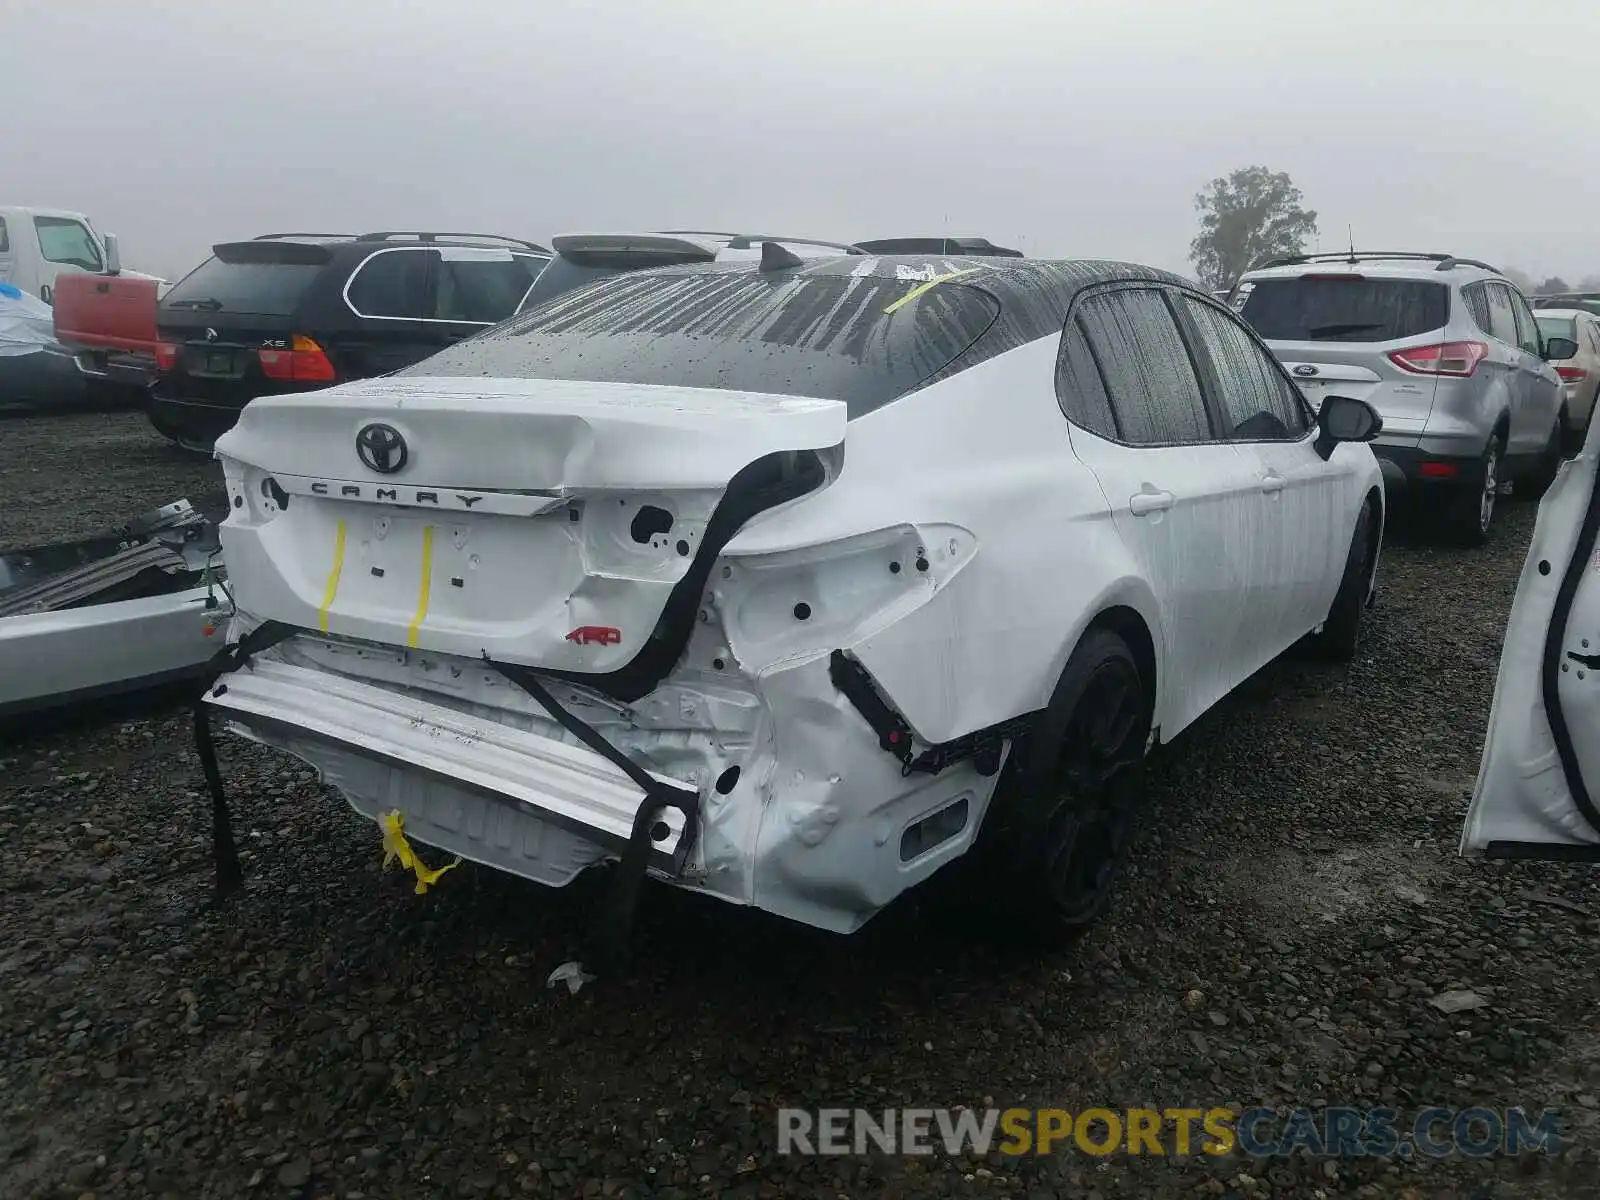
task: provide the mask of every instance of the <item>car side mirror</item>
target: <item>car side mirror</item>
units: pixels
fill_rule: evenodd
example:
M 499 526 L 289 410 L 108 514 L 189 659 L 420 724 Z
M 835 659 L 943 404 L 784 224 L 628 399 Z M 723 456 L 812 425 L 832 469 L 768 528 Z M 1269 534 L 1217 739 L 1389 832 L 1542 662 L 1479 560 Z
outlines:
M 1318 437 L 1314 446 L 1324 461 L 1329 458 L 1335 446 L 1342 442 L 1370 442 L 1381 434 L 1383 426 L 1380 414 L 1367 402 L 1347 397 L 1332 395 L 1323 398 L 1317 417 Z
M 114 276 L 120 274 L 121 269 L 120 256 L 116 234 L 108 233 L 103 237 L 104 245 L 105 269 L 107 274 Z
M 1547 361 L 1560 361 L 1572 358 L 1578 353 L 1578 345 L 1574 340 L 1562 337 L 1552 337 L 1545 340 L 1543 359 Z

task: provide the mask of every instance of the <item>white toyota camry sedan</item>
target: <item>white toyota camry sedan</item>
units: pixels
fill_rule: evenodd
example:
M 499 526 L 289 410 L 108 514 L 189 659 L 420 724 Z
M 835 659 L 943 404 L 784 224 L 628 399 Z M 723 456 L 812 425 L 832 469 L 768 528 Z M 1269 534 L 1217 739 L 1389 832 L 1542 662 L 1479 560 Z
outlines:
M 897 896 L 964 855 L 995 870 L 997 883 L 973 891 L 1046 936 L 1078 931 L 1101 912 L 1139 800 L 1139 763 L 1268 661 L 1307 637 L 1333 657 L 1353 655 L 1376 572 L 1386 510 L 1379 468 L 1367 444 L 1382 424 L 1366 403 L 1330 397 L 1314 417 L 1274 356 L 1221 302 L 1178 277 L 1123 263 L 913 256 L 806 259 L 769 244 L 758 263 L 692 265 L 628 273 L 577 289 L 392 376 L 252 402 L 218 445 L 233 508 L 221 534 L 235 600 L 234 655 L 203 705 L 236 732 L 303 757 L 384 831 L 386 846 L 428 886 L 452 854 L 556 887 L 609 860 L 624 910 L 646 876 L 833 931 L 852 932 Z

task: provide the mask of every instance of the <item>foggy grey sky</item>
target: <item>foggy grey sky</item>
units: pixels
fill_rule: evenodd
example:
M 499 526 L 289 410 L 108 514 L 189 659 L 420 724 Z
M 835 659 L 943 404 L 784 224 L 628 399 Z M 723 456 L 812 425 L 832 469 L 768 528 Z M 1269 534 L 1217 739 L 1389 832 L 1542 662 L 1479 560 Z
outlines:
M 985 236 L 1041 255 L 1122 257 L 1188 273 L 1194 194 L 1212 177 L 1253 162 L 1289 172 L 1319 215 L 1324 248 L 1343 248 L 1351 225 L 1358 247 L 1443 249 L 1542 274 L 1600 275 L 1600 147 L 1595 137 L 1600 6 L 1592 0 L 1553 0 L 1519 7 L 1479 0 L 1361 0 L 1317 5 L 1280 1 L 809 0 L 781 5 L 712 0 L 465 0 L 410 7 L 370 0 L 178 3 L 174 0 L 9 0 L 0 39 L 5 202 L 76 208 L 121 237 L 125 264 L 176 278 L 204 257 L 211 242 L 273 231 L 438 227 L 531 237 L 584 229 L 731 228 L 845 239 L 945 232 Z

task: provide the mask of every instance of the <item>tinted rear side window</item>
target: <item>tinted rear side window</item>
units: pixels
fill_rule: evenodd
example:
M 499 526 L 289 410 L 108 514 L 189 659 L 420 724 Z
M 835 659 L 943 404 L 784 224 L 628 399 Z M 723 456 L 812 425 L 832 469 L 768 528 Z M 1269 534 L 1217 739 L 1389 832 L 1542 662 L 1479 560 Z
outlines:
M 1448 323 L 1449 291 L 1447 284 L 1421 280 L 1350 278 L 1302 278 L 1254 280 L 1239 314 L 1266 340 L 1299 341 L 1382 342 L 1408 338 L 1441 328 Z
M 1097 367 L 1082 326 L 1081 317 L 1068 322 L 1064 329 L 1057 365 L 1056 386 L 1058 400 L 1065 415 L 1075 424 L 1102 437 L 1114 440 L 1118 438 L 1118 431 L 1104 382 Z
M 1474 322 L 1482 332 L 1489 333 L 1491 329 L 1491 320 L 1488 296 L 1484 284 L 1467 285 L 1462 290 L 1462 294 Z
M 305 293 L 324 268 L 321 264 L 286 262 L 225 262 L 213 256 L 175 286 L 162 301 L 163 307 L 255 315 L 290 316 Z
M 367 258 L 351 277 L 346 288 L 347 303 L 360 316 L 379 319 L 417 320 L 427 316 L 429 277 L 438 260 L 438 250 L 404 248 L 379 251 Z
M 494 324 L 512 315 L 529 289 L 542 262 L 529 256 L 481 257 L 461 257 L 462 251 L 443 251 L 435 292 L 433 317 L 439 320 L 476 324 Z
M 653 252 L 636 249 L 585 249 L 556 255 L 541 272 L 519 307 L 518 312 L 525 312 L 557 296 L 617 274 L 653 268 L 684 265 L 700 261 L 712 261 L 709 254 L 689 256 L 682 252 L 662 251 Z
M 762 275 L 747 271 L 676 274 L 626 273 L 527 312 L 414 366 L 402 374 L 558 379 L 672 385 L 843 400 L 853 418 L 893 400 L 954 361 L 995 321 L 1000 305 L 984 291 L 950 283 L 919 291 L 921 284 L 881 277 Z
M 1139 445 L 1190 443 L 1212 440 L 1213 435 L 1195 369 L 1162 292 L 1154 289 L 1130 289 L 1089 297 L 1081 306 L 1078 315 L 1109 395 L 1124 442 Z

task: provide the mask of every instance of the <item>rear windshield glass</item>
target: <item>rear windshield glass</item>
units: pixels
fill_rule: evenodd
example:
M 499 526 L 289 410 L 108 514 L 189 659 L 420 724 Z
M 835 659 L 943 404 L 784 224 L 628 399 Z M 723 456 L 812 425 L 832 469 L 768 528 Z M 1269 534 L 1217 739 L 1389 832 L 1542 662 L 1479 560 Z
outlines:
M 401 372 L 409 375 L 488 376 L 663 384 L 843 400 L 854 418 L 903 394 L 960 356 L 995 321 L 1000 306 L 989 294 L 955 282 L 933 284 L 884 277 L 764 275 L 739 271 L 664 275 L 653 272 L 620 275 L 522 315 Z
M 1536 316 L 1537 324 L 1543 337 L 1547 339 L 1557 337 L 1577 341 L 1576 321 L 1572 318 L 1566 318 L 1542 316 Z
M 1386 342 L 1415 336 L 1447 325 L 1449 288 L 1445 284 L 1419 280 L 1353 278 L 1348 279 L 1306 278 L 1265 279 L 1241 283 L 1239 292 L 1244 293 L 1240 314 L 1265 340 L 1289 341 Z
M 581 265 L 559 254 L 549 262 L 521 302 L 518 312 L 527 312 L 553 298 L 618 273 L 623 267 Z
M 214 256 L 173 287 L 162 302 L 164 307 L 182 311 L 215 312 L 278 316 L 291 316 L 301 298 L 323 268 L 322 264 L 283 262 L 224 262 Z

